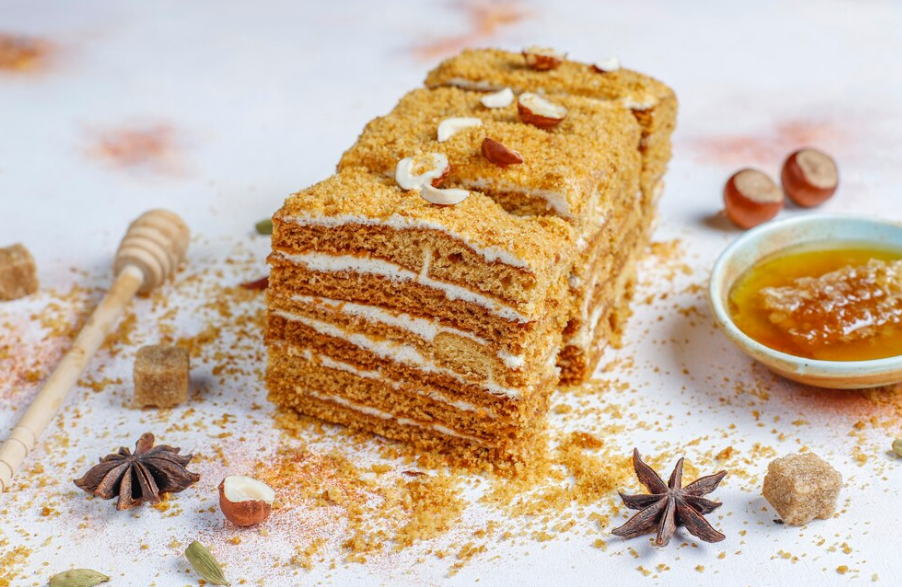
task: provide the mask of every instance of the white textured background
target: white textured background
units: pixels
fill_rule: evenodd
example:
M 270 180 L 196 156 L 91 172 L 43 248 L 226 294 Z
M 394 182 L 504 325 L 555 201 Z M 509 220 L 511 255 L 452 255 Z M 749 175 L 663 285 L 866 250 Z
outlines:
M 815 391 L 772 380 L 769 398 L 740 399 L 734 388 L 771 380 L 714 331 L 701 292 L 684 286 L 703 283 L 718 252 L 738 234 L 717 217 L 722 181 L 738 166 L 755 165 L 775 174 L 786 153 L 810 143 L 834 153 L 840 165 L 842 189 L 824 208 L 902 219 L 902 4 L 893 0 L 651 2 L 647 1 L 375 2 L 227 2 L 208 0 L 145 2 L 0 0 L 0 32 L 35 36 L 53 44 L 47 64 L 35 72 L 0 72 L 0 246 L 21 240 L 37 257 L 43 286 L 65 291 L 74 283 L 105 286 L 111 254 L 128 221 L 149 207 L 165 206 L 180 212 L 198 235 L 190 255 L 193 267 L 214 267 L 239 250 L 263 259 L 268 242 L 250 235 L 252 223 L 270 214 L 288 193 L 325 177 L 368 119 L 385 112 L 441 58 L 466 46 L 553 45 L 584 61 L 618 54 L 625 66 L 655 75 L 675 88 L 680 100 L 679 124 L 656 239 L 680 239 L 691 274 L 669 281 L 666 270 L 647 262 L 640 296 L 673 290 L 666 303 L 639 304 L 619 357 L 631 358 L 637 367 L 621 375 L 639 392 L 632 409 L 651 409 L 666 426 L 664 432 L 627 431 L 607 442 L 671 456 L 733 445 L 752 477 L 730 477 L 715 495 L 726 503 L 713 519 L 729 539 L 716 547 L 653 549 L 641 541 L 623 543 L 610 537 L 606 553 L 591 547 L 586 537 L 509 547 L 501 544 L 448 578 L 448 562 L 410 552 L 368 565 L 322 565 L 291 579 L 241 563 L 263 555 L 248 548 L 229 561 L 230 572 L 254 584 L 413 585 L 531 585 L 761 585 L 898 584 L 902 568 L 898 553 L 898 529 L 902 523 L 902 464 L 887 453 L 891 432 L 866 427 L 862 439 L 849 436 L 855 421 L 880 414 L 857 395 Z M 138 538 L 163 542 L 210 530 L 214 517 L 192 513 L 212 503 L 210 496 L 179 495 L 187 514 L 172 519 L 148 513 L 132 519 L 74 493 L 22 483 L 0 498 L 0 553 L 21 543 L 32 551 L 13 584 L 43 585 L 51 571 L 86 562 L 115 574 L 115 585 L 184 585 L 183 565 L 137 552 Z M 784 453 L 804 444 L 832 461 L 848 480 L 839 517 L 800 529 L 774 525 L 757 492 L 766 461 L 751 456 L 756 442 Z M 58 453 L 39 448 L 30 461 L 68 480 L 91 458 L 137 437 L 154 417 L 122 408 L 125 387 L 116 398 L 80 392 L 66 409 L 82 411 L 79 421 L 64 420 L 72 445 Z M 162 141 L 161 154 L 121 164 L 97 154 L 99 140 L 124 129 L 152 129 Z M 250 376 L 215 389 L 215 399 L 192 406 L 212 419 L 225 409 L 240 416 L 253 401 L 266 404 L 261 382 Z M 19 323 L 15 342 L 30 353 L 42 352 L 42 332 L 29 316 L 50 302 L 42 296 L 0 306 L 0 324 Z M 33 396 L 34 384 L 0 392 L 0 436 L 13 425 L 17 407 Z M 118 355 L 102 354 L 94 368 L 129 382 L 133 348 Z M 251 442 L 266 446 L 279 436 L 268 423 L 267 406 L 256 427 L 243 421 Z M 191 449 L 210 442 L 206 433 L 170 432 L 165 441 Z M 292 546 L 271 540 L 265 554 L 278 561 Z M 48 519 L 35 513 L 47 499 L 63 514 Z M 80 530 L 79 521 L 105 516 L 93 533 Z M 669 569 L 646 576 L 635 569 L 663 564 Z M 679 305 L 698 308 L 692 319 L 672 309 Z M 869 457 L 862 466 L 853 458 L 857 449 Z M 835 572 L 840 564 L 852 569 L 844 577 Z M 151 310 L 138 304 L 139 319 Z M 198 328 L 186 319 L 184 332 Z

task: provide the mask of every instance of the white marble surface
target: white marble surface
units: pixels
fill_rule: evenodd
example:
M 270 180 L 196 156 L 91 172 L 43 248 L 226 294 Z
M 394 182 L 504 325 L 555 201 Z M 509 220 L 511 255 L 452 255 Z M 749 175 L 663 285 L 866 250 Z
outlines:
M 776 174 L 785 153 L 810 143 L 832 152 L 841 164 L 842 188 L 823 210 L 902 218 L 902 160 L 902 5 L 892 0 L 633 2 L 594 1 L 418 2 L 163 1 L 150 3 L 0 0 L 0 32 L 43 38 L 53 46 L 46 63 L 31 71 L 0 71 L 0 245 L 22 241 L 34 252 L 44 287 L 66 292 L 74 284 L 105 287 L 111 254 L 127 222 L 148 207 L 165 206 L 180 212 L 196 232 L 190 262 L 195 271 L 225 267 L 227 281 L 255 277 L 253 270 L 224 265 L 229 256 L 264 259 L 268 242 L 250 235 L 253 222 L 272 213 L 287 193 L 325 177 L 368 119 L 385 112 L 442 57 L 470 44 L 516 48 L 535 43 L 563 48 L 584 61 L 617 53 L 625 65 L 657 76 L 675 88 L 680 100 L 679 126 L 656 239 L 679 239 L 689 271 L 669 280 L 667 261 L 646 262 L 640 298 L 670 290 L 669 298 L 638 304 L 623 349 L 609 356 L 630 359 L 636 367 L 601 375 L 628 383 L 633 392 L 616 391 L 639 417 L 649 410 L 663 430 L 627 430 L 607 440 L 628 452 L 634 444 L 670 463 L 683 451 L 691 459 L 732 445 L 749 477 L 733 474 L 715 495 L 726 503 L 712 519 L 729 537 L 722 545 L 655 549 L 642 541 L 624 543 L 599 530 L 609 549 L 593 548 L 586 534 L 512 545 L 500 542 L 449 577 L 449 563 L 414 549 L 361 564 L 325 563 L 296 575 L 271 565 L 291 555 L 290 538 L 274 531 L 271 541 L 232 547 L 227 557 L 230 573 L 253 584 L 408 585 L 599 585 L 767 585 L 898 584 L 898 529 L 902 521 L 902 463 L 887 453 L 892 433 L 902 436 L 902 421 L 857 394 L 822 392 L 771 379 L 715 332 L 700 289 L 718 252 L 738 234 L 717 217 L 723 179 L 739 166 L 756 165 Z M 214 504 L 214 479 L 178 497 L 183 515 L 116 516 L 109 504 L 88 501 L 67 484 L 97 454 L 134 440 L 147 427 L 168 428 L 166 442 L 191 450 L 211 441 L 208 433 L 177 430 L 158 416 L 124 408 L 134 347 L 100 354 L 89 378 L 120 377 L 126 383 L 100 393 L 78 389 L 48 441 L 28 462 L 49 474 L 27 476 L 0 500 L 0 559 L 20 544 L 31 552 L 24 561 L 0 571 L 16 585 L 43 585 L 51 573 L 73 565 L 103 567 L 118 585 L 184 585 L 192 580 L 169 541 L 216 534 L 219 520 L 203 510 Z M 831 460 L 847 479 L 840 516 L 801 529 L 775 525 L 758 489 L 767 459 L 753 456 L 755 442 L 782 454 L 805 445 Z M 213 388 L 193 409 L 211 421 L 227 411 L 238 416 L 240 430 L 263 448 L 277 443 L 255 361 L 247 374 Z M 47 294 L 0 306 L 0 342 L 51 360 L 60 349 L 33 318 L 55 299 Z M 0 435 L 4 435 L 37 387 L 7 362 L 0 380 Z M 102 155 L 102 146 L 131 130 L 151 131 L 150 155 Z M 137 303 L 139 332 L 151 338 L 156 310 L 145 300 Z M 192 335 L 204 327 L 204 313 L 181 312 L 179 333 Z M 224 441 L 223 448 L 234 462 L 253 449 Z M 214 360 L 195 360 L 193 375 L 209 376 Z M 738 387 L 758 388 L 767 381 L 769 396 L 738 393 Z M 873 415 L 889 425 L 852 427 Z M 184 311 L 197 301 L 175 298 L 172 302 Z M 40 515 L 45 502 L 59 515 Z M 857 450 L 870 456 L 863 465 L 856 461 Z M 464 517 L 484 515 L 475 505 Z M 552 425 L 569 426 L 559 415 Z

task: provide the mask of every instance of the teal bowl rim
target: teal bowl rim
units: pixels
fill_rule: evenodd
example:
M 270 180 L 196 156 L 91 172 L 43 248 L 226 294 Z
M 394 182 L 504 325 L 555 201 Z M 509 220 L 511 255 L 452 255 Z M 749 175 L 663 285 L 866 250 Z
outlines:
M 857 222 L 893 228 L 902 236 L 902 223 L 878 219 L 861 215 L 845 214 L 813 214 L 769 222 L 747 231 L 732 242 L 721 252 L 714 265 L 709 280 L 708 297 L 716 322 L 737 345 L 751 350 L 756 355 L 767 356 L 782 362 L 803 367 L 799 374 L 816 371 L 832 375 L 847 375 L 859 372 L 865 372 L 872 374 L 897 370 L 902 366 L 902 355 L 862 361 L 837 361 L 810 359 L 776 350 L 755 340 L 745 333 L 734 323 L 722 301 L 721 275 L 725 270 L 728 262 L 752 240 L 768 233 L 779 233 L 798 225 L 828 222 Z M 768 253 L 756 257 L 753 264 L 772 254 Z M 818 242 L 819 239 L 811 239 L 797 243 Z M 863 236 L 860 241 L 873 240 Z M 731 289 L 734 282 L 726 285 Z

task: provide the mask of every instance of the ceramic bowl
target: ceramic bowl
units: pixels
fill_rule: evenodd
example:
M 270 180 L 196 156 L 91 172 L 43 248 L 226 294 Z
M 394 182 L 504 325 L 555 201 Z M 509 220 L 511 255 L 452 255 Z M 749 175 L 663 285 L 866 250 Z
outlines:
M 890 222 L 854 216 L 816 215 L 809 214 L 795 218 L 767 223 L 745 233 L 726 248 L 715 263 L 709 283 L 709 300 L 716 323 L 741 350 L 773 371 L 791 380 L 814 386 L 839 389 L 851 389 L 884 386 L 902 381 L 902 356 L 864 361 L 836 361 L 816 360 L 795 356 L 772 349 L 752 339 L 735 325 L 728 312 L 728 297 L 734 283 L 742 273 L 763 258 L 791 246 L 822 241 L 867 241 L 902 250 L 902 226 Z

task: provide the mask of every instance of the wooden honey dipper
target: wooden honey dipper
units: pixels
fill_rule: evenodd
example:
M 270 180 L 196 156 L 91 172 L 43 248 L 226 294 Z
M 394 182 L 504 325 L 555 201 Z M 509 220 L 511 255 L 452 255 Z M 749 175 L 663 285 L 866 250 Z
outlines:
M 114 283 L 75 339 L 72 347 L 64 357 L 0 448 L 0 493 L 9 487 L 13 477 L 63 404 L 70 390 L 74 386 L 132 298 L 138 293 L 147 293 L 161 285 L 173 274 L 184 259 L 189 239 L 189 227 L 175 214 L 165 210 L 153 210 L 143 214 L 130 225 L 119 246 L 113 265 Z

